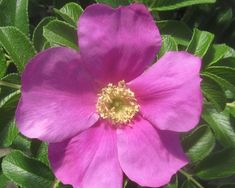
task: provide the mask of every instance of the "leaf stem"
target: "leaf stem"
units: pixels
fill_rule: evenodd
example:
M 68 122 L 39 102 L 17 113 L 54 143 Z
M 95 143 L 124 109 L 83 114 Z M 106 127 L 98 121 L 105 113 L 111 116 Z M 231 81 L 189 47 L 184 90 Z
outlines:
M 205 188 L 195 179 L 194 179 L 192 175 L 187 173 L 187 172 L 181 169 L 180 172 L 182 174 L 189 180 L 195 184 L 198 188 Z
M 55 179 L 53 183 L 52 188 L 58 188 L 60 181 L 56 179 Z
M 2 80 L 0 80 L 0 86 L 4 86 L 16 89 L 20 89 L 21 87 L 21 85 L 16 84 L 7 82 Z

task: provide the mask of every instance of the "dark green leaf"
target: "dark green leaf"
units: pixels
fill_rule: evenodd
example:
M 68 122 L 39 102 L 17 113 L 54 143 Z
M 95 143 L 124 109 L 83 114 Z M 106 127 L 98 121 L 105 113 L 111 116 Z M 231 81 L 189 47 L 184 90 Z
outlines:
M 228 53 L 229 47 L 227 45 L 223 44 L 214 44 L 216 45 L 212 45 L 209 49 L 207 53 L 204 58 L 204 63 L 205 63 L 209 66 L 217 62 L 221 59 Z
M 211 45 L 212 41 L 213 43 L 214 36 L 213 34 L 205 31 L 201 31 L 197 29 L 194 29 L 194 32 L 191 40 L 187 48 L 187 51 L 192 53 L 200 57 L 203 57 L 207 52 L 207 51 Z
M 193 184 L 190 180 L 186 180 L 181 187 L 182 188 L 197 188 L 197 186 Z
M 11 73 L 0 79 L 0 81 L 4 81 L 11 84 L 15 84 L 19 85 L 20 83 L 20 76 L 16 73 Z M 17 90 L 16 88 L 6 87 L 2 86 L 0 92 L 0 101 L 5 97 L 11 93 Z
M 168 35 L 163 35 L 162 38 L 162 45 L 158 55 L 158 59 L 159 58 L 165 54 L 166 52 L 171 51 L 178 51 L 178 47 L 176 42 L 173 37 L 172 37 Z
M 53 10 L 62 18 L 67 22 L 75 27 L 77 27 L 77 23 L 78 19 L 83 12 L 83 10 L 81 6 L 75 3 L 71 2 L 72 3 L 68 3 L 61 8 L 60 10 L 56 9 Z
M 218 110 L 223 110 L 225 107 L 226 100 L 225 98 L 225 94 L 222 88 L 210 75 L 206 74 L 202 74 L 203 78 L 203 81 L 201 85 L 202 91 L 204 96 L 211 102 L 215 105 Z
M 0 3 L 0 26 L 15 26 L 25 34 L 28 35 L 29 33 L 29 29 L 28 10 L 28 0 L 2 0 Z
M 30 149 L 31 143 L 31 141 L 27 138 L 23 136 L 20 133 L 14 140 L 11 146 L 11 148 L 15 149 L 20 150 L 25 153 L 30 155 L 31 153 Z
M 210 126 L 214 132 L 216 136 L 216 137 L 224 147 L 234 147 L 235 145 L 235 131 L 231 123 L 229 115 L 225 112 L 219 112 L 214 108 L 210 105 L 204 105 L 203 114 L 202 112 L 202 117 Z
M 159 0 L 152 6 L 155 7 L 150 10 L 155 11 L 155 10 L 160 11 L 165 11 L 172 10 L 188 6 L 190 6 L 198 4 L 214 3 L 217 1 L 215 0 Z
M 44 49 L 45 48 L 43 48 L 46 42 L 47 42 L 44 36 L 43 35 L 43 27 L 45 26 L 51 21 L 55 19 L 54 17 L 44 17 L 46 18 L 42 19 L 35 29 L 33 33 L 33 43 L 37 51 L 40 51 Z
M 205 72 L 201 75 L 205 75 L 213 80 L 219 85 L 220 85 L 221 88 L 223 88 L 224 92 L 228 91 L 228 90 L 235 94 L 235 88 L 232 84 L 232 83 L 229 82 L 222 77 L 220 77 L 212 73 L 208 72 Z M 223 105 L 222 107 L 224 107 Z
M 114 7 L 117 7 L 121 5 L 127 5 L 133 1 L 129 0 L 96 0 L 97 3 L 102 3 L 110 5 Z
M 214 179 L 227 177 L 235 174 L 235 149 L 233 148 L 228 148 L 224 150 L 213 154 L 204 159 L 200 164 L 196 167 L 195 172 L 197 176 L 203 179 L 209 180 Z
M 217 66 L 221 66 L 226 67 L 224 66 L 228 67 L 235 68 L 235 57 L 230 57 L 222 59 L 220 61 L 213 65 Z
M 0 147 L 6 147 L 10 146 L 17 135 L 18 133 L 18 131 L 15 124 L 14 117 L 15 108 L 20 96 L 20 92 L 19 90 L 12 93 L 0 101 L 0 143 Z
M 177 43 L 182 45 L 187 46 L 189 41 L 190 41 L 192 34 L 192 32 L 188 26 L 184 23 L 179 21 L 171 20 L 166 20 L 164 21 L 158 21 L 157 24 L 159 28 L 161 34 L 164 35 L 169 35 L 173 37 Z
M 30 41 L 21 31 L 14 27 L 0 27 L 0 43 L 4 48 L 10 56 L 16 66 L 21 73 L 23 71 L 25 66 L 28 61 L 28 60 L 34 56 L 36 52 L 31 42 Z
M 7 68 L 6 60 L 5 55 L 2 49 L 0 47 L 0 78 L 1 78 L 5 75 Z
M 211 153 L 215 145 L 215 138 L 209 127 L 205 125 L 202 126 L 198 127 L 186 136 L 184 137 L 182 142 L 184 150 L 187 154 L 192 162 L 200 161 Z
M 224 184 L 226 185 L 221 185 L 216 188 L 235 188 L 235 184 Z
M 20 152 L 18 151 L 14 151 L 8 155 L 3 159 L 2 166 L 3 174 L 10 179 L 13 180 L 16 184 L 25 188 L 32 188 L 32 184 L 34 188 L 50 188 L 52 184 L 54 179 L 53 175 L 48 167 L 39 161 L 36 160 L 28 157 L 24 155 Z
M 235 86 L 235 68 L 222 66 L 213 66 L 209 67 L 205 70 L 208 72 L 216 75 L 224 79 L 229 82 Z
M 227 107 L 229 111 L 229 114 L 230 112 L 232 116 L 235 117 L 235 102 L 231 103 L 227 103 Z
M 44 36 L 50 43 L 70 47 L 78 50 L 77 41 L 77 36 L 76 29 L 69 24 L 68 24 L 65 22 L 57 20 L 53 20 L 55 21 L 51 21 L 50 23 L 43 27 L 43 34 Z

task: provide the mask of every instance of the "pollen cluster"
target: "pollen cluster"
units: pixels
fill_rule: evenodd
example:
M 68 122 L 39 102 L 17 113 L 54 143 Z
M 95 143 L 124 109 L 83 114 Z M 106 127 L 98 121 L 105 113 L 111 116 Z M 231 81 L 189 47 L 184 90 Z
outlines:
M 135 97 L 134 93 L 126 86 L 125 81 L 120 81 L 117 85 L 109 84 L 104 88 L 100 91 L 102 92 L 98 94 L 98 99 L 96 107 L 96 109 L 99 114 L 101 118 L 109 120 L 113 124 L 117 126 L 118 125 L 129 123 L 135 115 L 139 110 L 139 106 Z

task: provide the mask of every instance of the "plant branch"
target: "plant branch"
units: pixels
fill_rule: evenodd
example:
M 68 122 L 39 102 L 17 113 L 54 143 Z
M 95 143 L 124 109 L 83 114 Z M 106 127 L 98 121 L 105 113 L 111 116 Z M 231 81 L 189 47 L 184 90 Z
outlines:
M 189 180 L 195 184 L 198 188 L 205 188 L 195 179 L 194 179 L 192 175 L 187 173 L 187 172 L 181 169 L 180 172 L 182 174 Z
M 16 89 L 20 89 L 21 87 L 21 85 L 16 84 L 7 82 L 5 81 L 0 80 L 0 86 L 4 86 Z

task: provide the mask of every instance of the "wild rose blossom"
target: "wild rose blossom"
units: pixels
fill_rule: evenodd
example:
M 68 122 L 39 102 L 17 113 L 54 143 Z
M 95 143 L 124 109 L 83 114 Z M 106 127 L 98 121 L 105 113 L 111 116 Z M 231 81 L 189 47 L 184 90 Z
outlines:
M 114 9 L 106 5 L 98 4 L 88 7 L 80 18 L 78 24 L 79 52 L 65 47 L 52 48 L 38 54 L 28 64 L 22 76 L 22 96 L 17 109 L 16 116 L 17 125 L 21 133 L 31 138 L 36 138 L 49 142 L 49 157 L 52 168 L 57 178 L 66 184 L 71 184 L 75 188 L 121 188 L 123 184 L 123 174 L 140 185 L 151 187 L 159 187 L 168 183 L 172 175 L 189 162 L 180 145 L 179 138 L 179 132 L 185 132 L 195 127 L 199 120 L 202 104 L 199 72 L 201 64 L 201 59 L 186 52 L 168 52 L 149 68 L 161 46 L 161 37 L 152 17 L 146 8 L 140 4 L 133 4 L 129 6 Z

